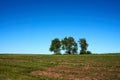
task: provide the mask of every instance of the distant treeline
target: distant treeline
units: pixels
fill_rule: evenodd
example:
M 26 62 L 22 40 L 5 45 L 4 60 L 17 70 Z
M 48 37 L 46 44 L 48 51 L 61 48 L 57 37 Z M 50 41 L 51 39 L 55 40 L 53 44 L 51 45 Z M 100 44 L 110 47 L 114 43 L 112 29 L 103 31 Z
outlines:
M 78 45 L 74 38 L 72 37 L 65 37 L 65 38 L 61 40 L 58 38 L 53 39 L 51 42 L 51 44 L 49 50 L 52 52 L 54 52 L 54 54 L 61 54 L 61 50 L 64 50 L 65 52 L 65 54 L 78 54 Z M 88 44 L 85 38 L 82 38 L 78 40 L 78 42 L 80 46 L 81 50 L 80 50 L 79 54 L 92 54 L 91 51 L 87 51 Z

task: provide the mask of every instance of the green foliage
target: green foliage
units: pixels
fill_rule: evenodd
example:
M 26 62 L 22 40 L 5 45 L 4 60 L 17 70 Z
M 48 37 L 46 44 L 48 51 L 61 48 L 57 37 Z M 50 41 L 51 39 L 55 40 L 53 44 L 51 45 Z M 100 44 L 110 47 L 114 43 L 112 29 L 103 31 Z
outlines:
M 56 39 L 52 40 L 51 45 L 49 50 L 55 53 L 55 54 L 59 54 L 58 53 L 60 54 L 60 51 L 61 43 L 59 39 L 58 38 L 54 38 Z
M 91 51 L 87 51 L 87 54 L 92 54 L 92 52 Z
M 58 38 L 56 38 L 53 40 L 52 40 L 49 50 L 52 52 L 54 52 L 54 54 L 59 55 L 61 55 L 61 52 L 60 54 L 61 50 L 65 50 L 65 54 L 77 54 L 78 52 L 77 53 L 78 48 L 78 44 L 76 42 L 73 37 L 66 37 L 60 41 Z M 83 39 L 79 39 L 79 42 L 78 40 L 81 49 L 80 52 L 80 54 L 93 54 L 89 51 L 87 51 L 88 44 L 85 38 L 81 38 Z
M 82 50 L 80 50 L 80 54 L 86 54 L 86 51 Z
M 76 54 L 78 49 L 78 46 L 76 42 L 73 44 L 72 53 L 75 54 Z
M 77 47 L 77 43 L 75 41 L 73 37 L 67 37 L 69 38 L 66 37 L 61 41 L 62 45 L 62 49 L 67 51 L 66 52 L 66 53 L 71 54 L 72 53 L 76 53 L 78 49 Z
M 83 39 L 79 39 L 79 41 L 78 41 L 80 45 L 81 49 L 80 54 L 86 54 L 86 51 L 88 46 L 87 42 L 85 38 L 81 38 Z

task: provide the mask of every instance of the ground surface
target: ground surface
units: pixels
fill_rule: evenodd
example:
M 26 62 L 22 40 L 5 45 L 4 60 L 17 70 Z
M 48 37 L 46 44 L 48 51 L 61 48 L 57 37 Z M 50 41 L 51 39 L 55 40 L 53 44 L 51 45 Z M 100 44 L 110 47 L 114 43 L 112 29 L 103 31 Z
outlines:
M 2 55 L 1 53 L 0 58 L 0 80 L 120 80 L 120 55 L 118 54 L 96 55 L 4 55 L 6 54 Z

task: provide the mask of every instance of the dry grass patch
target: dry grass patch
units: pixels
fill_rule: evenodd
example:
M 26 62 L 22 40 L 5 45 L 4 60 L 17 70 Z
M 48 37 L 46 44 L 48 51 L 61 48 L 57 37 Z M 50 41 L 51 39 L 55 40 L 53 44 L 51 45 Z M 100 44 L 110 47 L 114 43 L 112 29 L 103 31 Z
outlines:
M 34 75 L 47 76 L 57 78 L 62 78 L 70 79 L 74 80 L 72 79 L 76 80 L 80 80 L 77 78 L 74 77 L 76 76 L 69 74 L 71 69 L 71 67 L 67 66 L 55 66 L 57 67 L 50 68 L 46 69 L 48 70 L 42 71 L 37 70 L 39 71 L 33 71 L 29 74 Z
M 120 80 L 120 69 L 118 69 L 118 71 L 113 70 L 115 69 L 104 69 L 100 67 L 96 67 L 86 66 L 88 65 L 78 68 L 72 66 L 68 66 L 64 65 L 66 66 L 59 66 L 48 68 L 47 70 L 43 71 L 35 71 L 31 72 L 31 75 L 35 75 L 46 76 L 57 78 L 63 78 L 71 80 L 102 80 L 102 79 L 106 80 L 110 80 L 114 79 L 115 80 L 117 76 L 117 80 L 119 78 Z

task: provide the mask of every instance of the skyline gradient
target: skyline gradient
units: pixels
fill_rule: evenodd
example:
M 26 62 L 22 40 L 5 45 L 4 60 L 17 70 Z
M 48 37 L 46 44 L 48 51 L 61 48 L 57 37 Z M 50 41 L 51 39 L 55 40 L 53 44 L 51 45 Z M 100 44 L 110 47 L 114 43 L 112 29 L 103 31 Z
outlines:
M 118 0 L 0 0 L 0 53 L 31 53 L 36 54 L 34 53 L 47 54 L 52 54 L 49 50 L 50 45 L 51 41 L 55 38 L 63 39 L 65 37 L 69 37 L 71 36 L 75 38 L 76 42 L 78 42 L 79 38 L 86 38 L 86 39 L 89 45 L 87 49 L 94 53 L 113 53 L 120 52 L 120 4 L 119 6 L 120 1 Z M 79 53 L 80 49 L 80 47 L 78 51 Z

